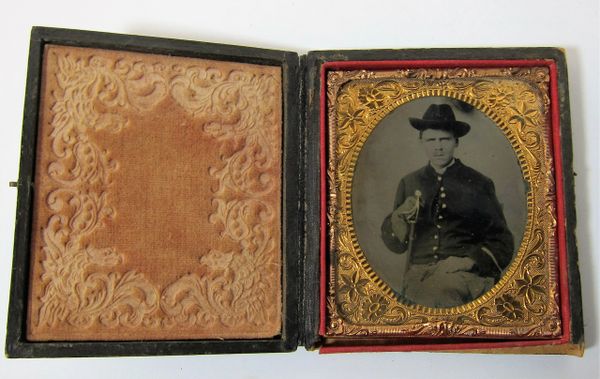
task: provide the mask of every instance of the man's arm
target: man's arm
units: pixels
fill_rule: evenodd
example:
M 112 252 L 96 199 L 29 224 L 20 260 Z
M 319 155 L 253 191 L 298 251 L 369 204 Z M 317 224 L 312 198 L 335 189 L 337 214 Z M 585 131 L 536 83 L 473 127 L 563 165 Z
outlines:
M 405 235 L 398 236 L 394 231 L 394 229 L 398 230 L 398 224 L 395 229 L 393 226 L 392 217 L 395 217 L 394 213 L 406 200 L 404 180 L 401 180 L 398 186 L 394 203 L 393 210 L 384 220 L 381 227 L 381 237 L 387 247 L 392 251 L 396 253 L 404 253 L 407 249 L 408 243 L 407 239 L 409 233 L 401 233 Z M 397 219 L 393 222 L 403 222 Z M 404 229 L 408 230 L 408 226 L 406 224 Z
M 391 219 L 394 215 L 390 214 L 384 220 L 381 227 L 381 233 L 382 239 L 387 247 L 392 251 L 396 253 L 403 253 L 407 250 L 408 242 L 404 237 L 402 241 L 397 237 L 392 228 L 392 224 Z
M 486 184 L 484 193 L 485 199 L 485 211 L 489 213 L 489 223 L 482 231 L 482 242 L 477 251 L 477 262 L 482 275 L 499 276 L 503 270 L 507 267 L 511 260 L 514 252 L 514 241 L 513 236 L 508 227 L 500 204 L 496 196 L 493 182 L 490 180 Z

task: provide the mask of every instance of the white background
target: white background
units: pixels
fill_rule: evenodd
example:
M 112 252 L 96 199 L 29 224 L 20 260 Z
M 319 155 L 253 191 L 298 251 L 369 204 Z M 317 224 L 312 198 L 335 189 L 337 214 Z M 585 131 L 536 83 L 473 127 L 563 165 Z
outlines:
M 0 34 L 2 52 L 0 60 L 0 107 L 2 116 L 0 126 L 0 348 L 4 351 L 5 331 L 14 227 L 16 190 L 8 188 L 8 181 L 17 179 L 29 33 L 32 25 L 40 25 L 178 38 L 291 50 L 301 52 L 320 49 L 349 49 L 445 47 L 561 46 L 567 49 L 575 159 L 580 264 L 583 286 L 585 332 L 588 347 L 584 357 L 487 355 L 436 353 L 387 353 L 322 355 L 302 350 L 288 354 L 130 358 L 8 360 L 0 357 L 0 378 L 40 377 L 73 378 L 138 378 L 171 377 L 209 378 L 218 377 L 250 378 L 341 377 L 346 378 L 395 377 L 470 378 L 600 378 L 598 339 L 600 244 L 599 157 L 599 8 L 597 0 L 578 0 L 428 1 L 422 0 L 370 1 L 239 1 L 214 0 L 210 1 L 147 0 L 136 2 L 105 0 L 95 2 L 51 0 L 41 2 L 18 0 L 3 2 Z

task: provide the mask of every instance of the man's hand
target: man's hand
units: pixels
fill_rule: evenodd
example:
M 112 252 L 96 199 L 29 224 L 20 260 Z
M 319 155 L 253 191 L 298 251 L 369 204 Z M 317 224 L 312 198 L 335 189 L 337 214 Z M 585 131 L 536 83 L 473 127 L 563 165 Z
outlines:
M 417 205 L 417 200 L 415 196 L 410 196 L 406 198 L 406 199 L 393 213 L 394 215 L 403 216 L 406 218 L 411 216 L 411 215 L 415 213 Z
M 408 220 L 414 216 L 416 210 L 417 204 L 417 199 L 413 196 L 409 196 L 399 207 L 394 210 L 391 216 L 391 220 L 392 230 L 394 234 L 399 241 L 403 242 L 407 239 L 408 231 Z

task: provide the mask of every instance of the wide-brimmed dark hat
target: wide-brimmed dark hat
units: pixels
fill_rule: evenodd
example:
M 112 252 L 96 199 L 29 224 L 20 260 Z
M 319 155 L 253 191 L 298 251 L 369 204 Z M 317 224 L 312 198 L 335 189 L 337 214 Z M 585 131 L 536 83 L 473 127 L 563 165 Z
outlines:
M 457 139 L 458 138 L 464 136 L 470 131 L 470 124 L 456 120 L 454 113 L 450 105 L 444 104 L 431 104 L 424 114 L 422 119 L 416 118 L 409 118 L 410 123 L 416 130 L 423 131 L 427 129 L 434 129 L 451 131 Z

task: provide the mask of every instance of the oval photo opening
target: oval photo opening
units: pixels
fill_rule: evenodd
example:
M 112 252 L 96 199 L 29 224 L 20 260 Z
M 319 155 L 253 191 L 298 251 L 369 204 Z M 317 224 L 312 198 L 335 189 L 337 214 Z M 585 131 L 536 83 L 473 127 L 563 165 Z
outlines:
M 353 222 L 359 245 L 372 269 L 394 292 L 402 303 L 436 308 L 449 308 L 469 303 L 489 291 L 500 279 L 517 252 L 523 237 L 527 220 L 527 188 L 515 151 L 499 127 L 482 112 L 470 105 L 450 97 L 426 97 L 411 101 L 394 109 L 375 127 L 363 146 L 358 158 L 352 184 L 352 208 Z

